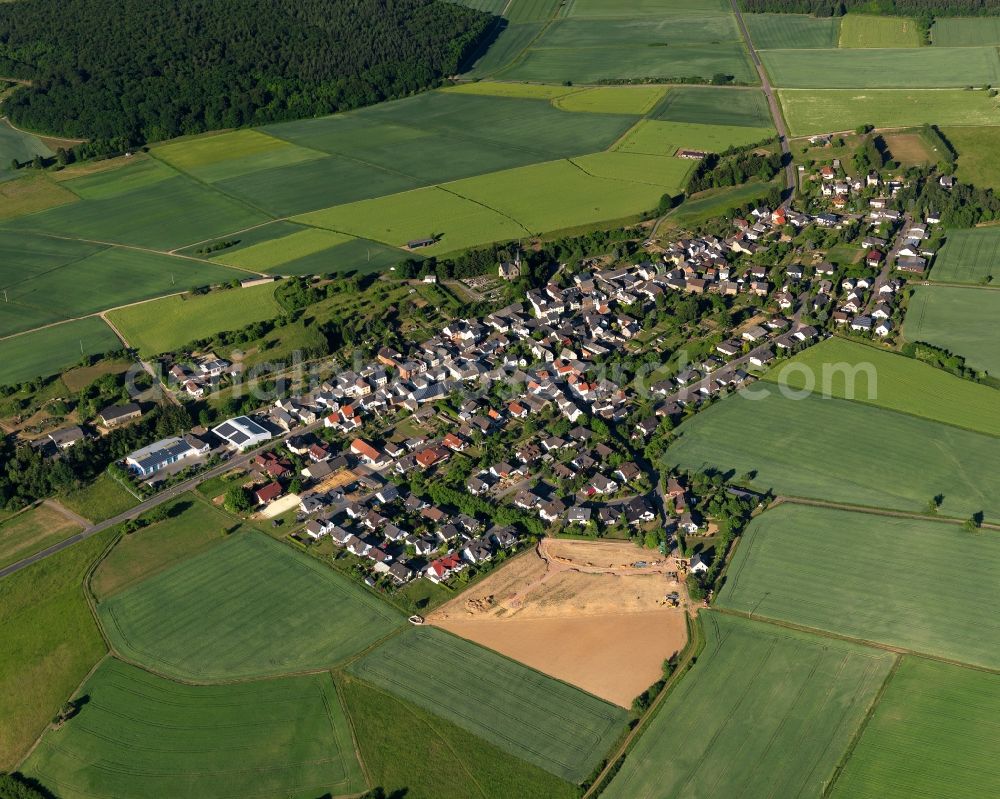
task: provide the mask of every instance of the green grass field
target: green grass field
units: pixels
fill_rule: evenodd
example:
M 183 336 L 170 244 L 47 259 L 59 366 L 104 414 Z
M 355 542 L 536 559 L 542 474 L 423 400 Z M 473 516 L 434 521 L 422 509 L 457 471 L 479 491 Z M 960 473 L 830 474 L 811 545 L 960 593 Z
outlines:
M 957 17 L 937 17 L 931 30 L 932 41 L 935 46 L 953 47 L 995 45 L 1000 44 L 1000 18 L 986 16 L 965 18 Z
M 221 263 L 261 271 L 272 270 L 289 262 L 315 254 L 352 240 L 348 236 L 321 229 L 305 228 L 285 236 L 270 240 L 231 252 L 226 251 L 212 259 Z
M 76 201 L 78 197 L 45 175 L 27 174 L 17 179 L 0 181 L 0 222 L 17 218 Z
M 975 86 L 1000 83 L 1000 60 L 995 47 L 977 48 L 885 48 L 881 49 L 779 50 L 764 51 L 760 54 L 775 86 L 785 88 L 902 88 L 906 89 Z
M 170 517 L 130 535 L 122 536 L 113 548 L 94 571 L 90 585 L 95 597 L 100 601 L 221 541 L 224 531 L 239 524 L 227 514 L 190 494 L 186 494 L 168 504 Z
M 916 658 L 903 657 L 872 717 L 830 795 L 836 799 L 912 799 L 916 797 L 982 797 L 1000 795 L 1000 770 L 995 754 L 997 743 L 996 719 L 1000 711 L 1000 676 Z
M 804 351 L 770 371 L 764 379 L 798 390 L 812 390 L 821 395 L 849 399 L 1000 437 L 1000 418 L 994 412 L 1000 402 L 1000 391 L 959 378 L 914 359 L 839 338 L 830 338 Z
M 632 0 L 627 7 L 627 16 L 632 17 L 662 17 L 668 15 L 681 15 L 685 14 L 702 15 L 707 13 L 730 12 L 731 6 L 724 0 Z M 562 15 L 583 18 L 621 18 L 623 16 L 621 0 L 570 0 Z
M 755 519 L 743 535 L 716 603 L 720 607 L 877 643 L 990 668 L 1000 667 L 1000 629 L 993 623 L 992 590 L 1000 576 L 1000 538 L 988 532 L 971 533 L 956 524 L 893 518 L 831 509 L 785 504 Z
M 213 134 L 192 139 L 176 140 L 153 149 L 153 154 L 177 169 L 209 182 L 215 182 L 249 173 L 324 158 L 324 153 L 297 146 L 255 130 L 239 130 L 221 134 Z
M 104 533 L 88 539 L 0 581 L 0 629 L 4 642 L 0 659 L 0 770 L 13 770 L 62 705 L 107 650 L 84 595 L 82 583 L 85 572 L 109 542 L 110 534 Z
M 36 136 L 16 130 L 7 122 L 4 120 L 0 122 L 0 180 L 10 179 L 18 174 L 12 169 L 12 161 L 16 159 L 20 163 L 30 162 L 37 154 L 47 159 L 54 154 L 50 148 Z
M 472 78 L 480 78 L 492 76 L 512 63 L 543 30 L 545 22 L 529 22 L 508 25 L 500 34 L 498 38 L 465 72 L 465 76 Z
M 578 783 L 588 776 L 623 729 L 627 716 L 626 711 L 472 643 L 432 628 L 406 630 L 350 666 L 351 673 L 456 724 L 511 753 L 565 779 Z
M 841 130 L 852 130 L 862 124 L 870 124 L 880 127 L 909 127 L 929 123 L 941 125 L 995 125 L 1000 119 L 1000 103 L 984 91 L 946 90 L 887 90 L 865 89 L 793 90 L 784 89 L 778 92 L 786 121 L 793 135 L 803 135 Z
M 465 729 L 419 707 L 352 678 L 346 677 L 338 683 L 352 722 L 361 755 L 373 783 L 383 787 L 389 796 L 405 795 L 406 799 L 511 799 L 572 799 L 579 794 L 575 786 L 468 733 Z
M 403 619 L 393 610 L 370 593 L 318 561 L 262 534 L 240 534 L 122 591 L 99 605 L 99 614 L 108 637 L 122 655 L 162 673 L 186 679 L 219 680 L 268 675 L 328 667 L 361 650 L 393 630 Z
M 652 118 L 665 121 L 695 123 L 706 125 L 741 126 L 773 129 L 773 122 L 765 96 L 760 90 L 686 86 L 671 88 L 664 99 L 651 113 Z
M 1000 344 L 995 335 L 996 321 L 1000 313 L 1000 291 L 940 286 L 918 286 L 911 300 L 902 332 L 906 341 L 925 342 L 965 357 L 968 366 L 976 370 L 988 372 L 991 376 L 1000 376 Z
M 668 223 L 676 227 L 690 226 L 703 222 L 766 196 L 775 183 L 752 182 L 739 187 L 709 190 L 697 194 L 672 212 L 668 218 Z
M 56 374 L 78 363 L 84 355 L 95 355 L 120 349 L 123 345 L 106 324 L 99 318 L 91 317 L 0 340 L 0 384 L 6 385 L 19 383 L 36 377 Z
M 553 101 L 553 105 L 563 111 L 595 113 L 631 114 L 645 115 L 661 100 L 667 91 L 666 87 L 658 86 L 608 86 L 579 90 L 559 97 Z
M 912 19 L 904 17 L 855 14 L 848 14 L 842 18 L 840 29 L 839 44 L 840 48 L 890 48 L 921 47 L 922 37 L 916 22 Z
M 442 93 L 525 99 L 551 100 L 581 91 L 582 90 L 572 87 L 512 82 L 505 82 L 485 80 L 458 84 L 441 89 Z
M 534 21 L 543 21 L 552 17 L 560 4 L 560 0 L 511 0 L 506 5 L 505 17 L 515 23 Z
M 207 337 L 224 330 L 236 330 L 254 322 L 276 318 L 284 313 L 274 298 L 277 283 L 267 285 L 214 291 L 203 295 L 187 294 L 160 299 L 111 312 L 108 316 L 132 347 L 138 349 L 142 358 L 174 350 L 198 339 Z
M 42 504 L 0 522 L 0 567 L 13 563 L 67 538 L 80 530 L 80 526 L 52 508 Z
M 980 228 L 962 229 L 948 231 L 945 245 L 939 253 L 932 267 L 931 281 L 975 284 L 979 284 L 995 276 L 1000 278 L 1000 270 L 995 266 L 1000 258 L 1000 225 Z
M 748 393 L 733 395 L 699 413 L 679 428 L 680 436 L 665 455 L 666 463 L 689 469 L 715 468 L 739 476 L 754 473 L 753 485 L 782 494 L 891 509 L 923 511 L 932 497 L 943 494 L 942 513 L 963 518 L 982 510 L 992 521 L 1000 517 L 1000 448 L 992 437 L 854 402 L 808 396 L 798 400 L 785 398 L 764 386 L 756 386 Z M 767 391 L 766 398 L 750 399 Z
M 777 797 L 820 796 L 891 667 L 893 658 L 888 653 L 766 626 L 716 613 L 701 613 L 708 641 L 691 673 L 682 680 L 661 707 L 602 796 L 612 799 L 650 799 L 654 797 Z
M 365 778 L 355 755 L 350 728 L 329 674 L 321 674 L 218 686 L 193 686 L 173 682 L 113 659 L 106 660 L 79 692 L 88 698 L 78 715 L 57 730 L 49 731 L 38 748 L 25 763 L 24 771 L 64 799 L 96 799 L 109 796 L 231 796 L 300 799 L 357 793 L 366 789 Z
M 134 507 L 139 501 L 107 474 L 103 474 L 92 483 L 84 487 L 58 497 L 58 501 L 66 507 L 95 523 L 114 517 Z
M 750 13 L 743 16 L 756 49 L 760 50 L 805 48 L 810 49 L 834 48 L 839 45 L 841 17 L 827 17 L 819 18 L 802 14 L 788 14 Z
M 970 183 L 979 188 L 1000 189 L 1000 165 L 993 155 L 1000 147 L 1000 127 L 945 127 L 942 132 L 959 155 L 955 176 L 963 183 Z
M 679 191 L 694 166 L 690 161 L 666 156 L 645 154 L 632 152 L 608 152 L 573 158 L 572 163 L 594 177 L 658 186 L 671 193 Z
M 721 152 L 731 147 L 758 143 L 774 135 L 773 128 L 758 128 L 742 126 L 727 126 L 672 122 L 653 120 L 643 120 L 621 140 L 616 149 L 623 152 L 644 153 L 654 155 L 672 155 L 680 148 L 695 149 L 710 152 Z

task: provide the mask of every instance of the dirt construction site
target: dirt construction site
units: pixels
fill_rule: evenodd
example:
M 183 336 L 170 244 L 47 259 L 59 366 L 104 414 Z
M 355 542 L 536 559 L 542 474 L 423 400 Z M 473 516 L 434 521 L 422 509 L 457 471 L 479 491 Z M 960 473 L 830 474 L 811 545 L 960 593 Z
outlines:
M 428 622 L 502 653 L 624 707 L 661 676 L 662 662 L 685 645 L 687 634 L 685 615 L 688 601 L 674 560 L 626 541 L 587 541 L 545 538 L 532 550 L 519 556 L 430 615 Z

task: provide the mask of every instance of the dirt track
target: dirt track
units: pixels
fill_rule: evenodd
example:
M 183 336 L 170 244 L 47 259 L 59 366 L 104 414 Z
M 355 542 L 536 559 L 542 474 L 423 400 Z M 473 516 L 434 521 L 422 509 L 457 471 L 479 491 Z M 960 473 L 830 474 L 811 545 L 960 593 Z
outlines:
M 625 707 L 639 693 L 659 678 L 663 660 L 684 646 L 686 639 L 685 610 L 667 606 L 664 595 L 674 591 L 683 593 L 683 587 L 667 575 L 675 568 L 672 560 L 627 542 L 544 539 L 535 551 L 519 557 L 429 616 L 429 622 L 503 653 Z M 635 569 L 632 564 L 646 560 L 647 566 Z

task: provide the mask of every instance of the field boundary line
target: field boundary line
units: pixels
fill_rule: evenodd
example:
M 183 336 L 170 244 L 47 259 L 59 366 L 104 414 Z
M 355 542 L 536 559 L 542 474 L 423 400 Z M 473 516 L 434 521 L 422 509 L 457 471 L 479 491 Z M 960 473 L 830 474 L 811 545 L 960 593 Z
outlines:
M 370 772 L 361 752 L 354 720 L 349 711 L 348 706 L 341 689 L 340 681 L 343 677 L 342 673 L 332 671 L 328 672 L 334 687 L 335 693 L 346 721 L 355 755 L 369 790 L 376 788 Z
M 781 495 L 771 504 L 770 508 L 786 503 L 825 508 L 885 517 L 909 519 L 920 521 L 938 522 L 943 524 L 960 525 L 964 524 L 967 520 L 959 517 L 926 514 L 916 511 L 893 510 L 871 506 L 844 503 L 791 495 Z M 983 522 L 979 529 L 1000 530 L 1000 524 L 995 523 Z
M 846 767 L 882 700 L 898 670 L 902 660 L 903 655 L 896 655 L 893 664 L 857 728 L 852 736 L 847 748 L 836 765 L 833 773 L 826 785 L 821 796 L 824 799 L 830 796 L 840 776 Z
M 773 626 L 832 640 L 841 641 L 872 649 L 903 655 L 911 656 L 990 674 L 1000 675 L 1000 667 L 989 667 L 945 657 L 926 652 L 877 641 L 869 640 L 771 617 L 754 614 L 750 620 L 768 624 Z M 711 609 L 722 614 L 750 619 L 746 611 L 713 605 Z
M 478 200 L 463 195 L 451 189 L 447 188 L 442 184 L 436 184 L 436 187 L 456 197 L 479 206 L 495 214 L 512 222 L 521 228 L 529 237 L 534 235 L 525 225 L 515 218 Z

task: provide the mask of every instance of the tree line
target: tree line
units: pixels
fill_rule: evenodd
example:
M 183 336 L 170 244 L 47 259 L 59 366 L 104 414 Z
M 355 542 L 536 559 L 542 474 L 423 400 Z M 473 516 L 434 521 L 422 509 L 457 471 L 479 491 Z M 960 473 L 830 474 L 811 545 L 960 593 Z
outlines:
M 706 189 L 741 185 L 756 177 L 763 182 L 767 182 L 780 172 L 783 165 L 783 157 L 781 153 L 756 153 L 757 144 L 749 147 L 732 148 L 718 155 L 710 154 L 701 160 L 689 178 L 686 191 L 689 195 Z
M 1000 16 L 1000 0 L 741 0 L 742 11 L 757 13 L 767 12 L 812 14 L 818 17 L 836 17 L 851 12 L 882 15 L 914 17 L 918 19 L 939 16 Z
M 494 17 L 459 5 L 431 0 L 299 0 L 295 4 L 276 0 L 217 0 L 211 3 L 189 0 L 150 4 L 132 0 L 23 0 L 15 4 L 0 4 L 0 74 L 31 80 L 31 85 L 19 88 L 5 104 L 5 111 L 16 125 L 69 137 L 90 139 L 85 155 L 119 151 L 145 143 L 208 130 L 268 123 L 348 110 L 421 91 L 458 72 L 489 30 Z

